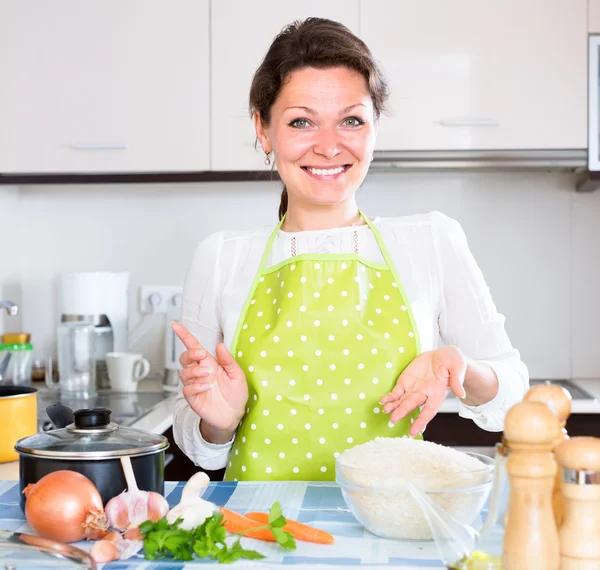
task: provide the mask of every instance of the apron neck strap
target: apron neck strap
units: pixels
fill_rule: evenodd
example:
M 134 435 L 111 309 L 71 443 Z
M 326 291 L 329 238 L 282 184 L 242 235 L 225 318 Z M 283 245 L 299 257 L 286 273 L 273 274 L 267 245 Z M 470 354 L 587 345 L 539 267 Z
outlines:
M 262 273 L 264 269 L 274 242 L 286 218 L 287 212 L 279 222 L 270 236 L 266 245 L 259 267 L 259 273 Z M 359 215 L 363 218 L 366 224 L 372 232 L 382 252 L 382 254 L 388 266 L 391 266 L 391 261 L 378 230 L 368 217 L 359 209 L 358 211 Z

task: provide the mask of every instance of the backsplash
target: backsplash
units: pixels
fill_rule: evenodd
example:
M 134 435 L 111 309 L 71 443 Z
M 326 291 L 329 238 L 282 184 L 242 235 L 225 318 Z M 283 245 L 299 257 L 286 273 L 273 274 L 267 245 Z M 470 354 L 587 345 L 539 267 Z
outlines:
M 461 221 L 471 248 L 486 278 L 499 311 L 507 317 L 506 326 L 514 346 L 519 349 L 532 377 L 600 377 L 600 354 L 596 323 L 600 320 L 600 299 L 596 291 L 600 282 L 600 264 L 595 253 L 600 246 L 600 193 L 575 194 L 573 174 L 534 172 L 377 173 L 369 175 L 359 195 L 359 203 L 368 215 L 393 216 L 438 210 Z M 56 284 L 60 271 L 130 271 L 130 327 L 137 327 L 143 318 L 139 311 L 139 285 L 181 284 L 197 242 L 209 233 L 226 228 L 242 228 L 276 223 L 280 184 L 276 182 L 249 182 L 241 183 L 34 186 L 0 187 L 0 238 L 4 246 L 0 261 L 0 298 L 10 298 L 21 304 L 22 314 L 14 320 L 0 316 L 0 332 L 19 328 L 31 333 L 38 357 L 55 351 L 54 333 L 57 323 Z M 162 370 L 162 338 L 165 317 L 158 314 L 151 331 L 137 348 L 150 360 L 154 371 Z

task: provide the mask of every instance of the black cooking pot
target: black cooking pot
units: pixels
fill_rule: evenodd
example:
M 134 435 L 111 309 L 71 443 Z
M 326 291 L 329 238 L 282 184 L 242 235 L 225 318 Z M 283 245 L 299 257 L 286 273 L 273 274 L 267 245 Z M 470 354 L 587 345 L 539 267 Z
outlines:
M 71 470 L 83 474 L 93 482 L 100 493 L 104 506 L 112 498 L 124 491 L 127 487 L 120 460 L 124 456 L 129 456 L 139 489 L 164 494 L 164 454 L 169 445 L 166 437 L 141 430 L 120 426 L 110 421 L 111 410 L 105 408 L 83 409 L 74 411 L 58 403 L 46 409 L 55 426 L 59 428 L 21 439 L 16 443 L 15 449 L 19 455 L 20 488 L 21 492 L 31 483 L 35 483 L 48 473 L 60 470 Z M 25 504 L 25 495 L 21 494 L 21 509 Z

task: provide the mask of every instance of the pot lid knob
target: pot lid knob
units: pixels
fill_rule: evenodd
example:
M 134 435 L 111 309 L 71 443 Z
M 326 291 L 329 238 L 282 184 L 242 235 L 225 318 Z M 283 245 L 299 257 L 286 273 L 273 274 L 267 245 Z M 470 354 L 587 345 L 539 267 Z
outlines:
M 110 409 L 104 408 L 93 408 L 91 409 L 81 409 L 74 412 L 73 411 L 75 427 L 77 429 L 96 428 L 107 427 L 110 423 L 110 416 L 112 412 Z

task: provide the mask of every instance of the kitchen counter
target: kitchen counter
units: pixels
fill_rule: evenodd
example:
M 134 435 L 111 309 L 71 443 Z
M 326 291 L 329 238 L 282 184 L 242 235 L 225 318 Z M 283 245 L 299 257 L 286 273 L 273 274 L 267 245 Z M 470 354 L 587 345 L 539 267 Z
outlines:
M 251 510 L 267 511 L 275 501 L 279 501 L 286 516 L 328 531 L 335 536 L 335 543 L 331 545 L 320 545 L 298 542 L 296 551 L 282 551 L 278 545 L 243 538 L 245 548 L 256 550 L 268 557 L 260 563 L 252 561 L 238 561 L 232 567 L 273 570 L 292 566 L 297 569 L 351 568 L 372 569 L 384 567 L 399 570 L 415 570 L 423 568 L 444 568 L 438 557 L 433 541 L 398 541 L 379 538 L 366 531 L 356 520 L 347 507 L 338 486 L 334 483 L 282 482 L 265 482 L 223 483 L 211 483 L 203 495 L 205 499 L 243 514 Z M 12 482 L 0 482 L 0 529 L 31 533 L 18 504 L 18 483 Z M 178 570 L 206 567 L 210 564 L 198 561 L 190 563 L 176 562 L 147 562 L 138 554 L 128 560 L 104 565 L 106 569 L 132 570 L 168 568 Z M 184 483 L 165 483 L 165 494 L 171 507 L 179 501 Z M 91 547 L 90 543 L 82 542 L 75 545 L 87 550 Z M 7 562 L 0 550 L 0 562 Z M 17 568 L 26 568 L 20 563 Z
M 576 378 L 571 380 L 572 383 L 592 396 L 592 399 L 581 399 L 573 398 L 572 403 L 572 414 L 600 414 L 600 378 Z M 445 399 L 438 413 L 458 413 L 459 407 L 459 402 L 457 398 L 452 395 Z

